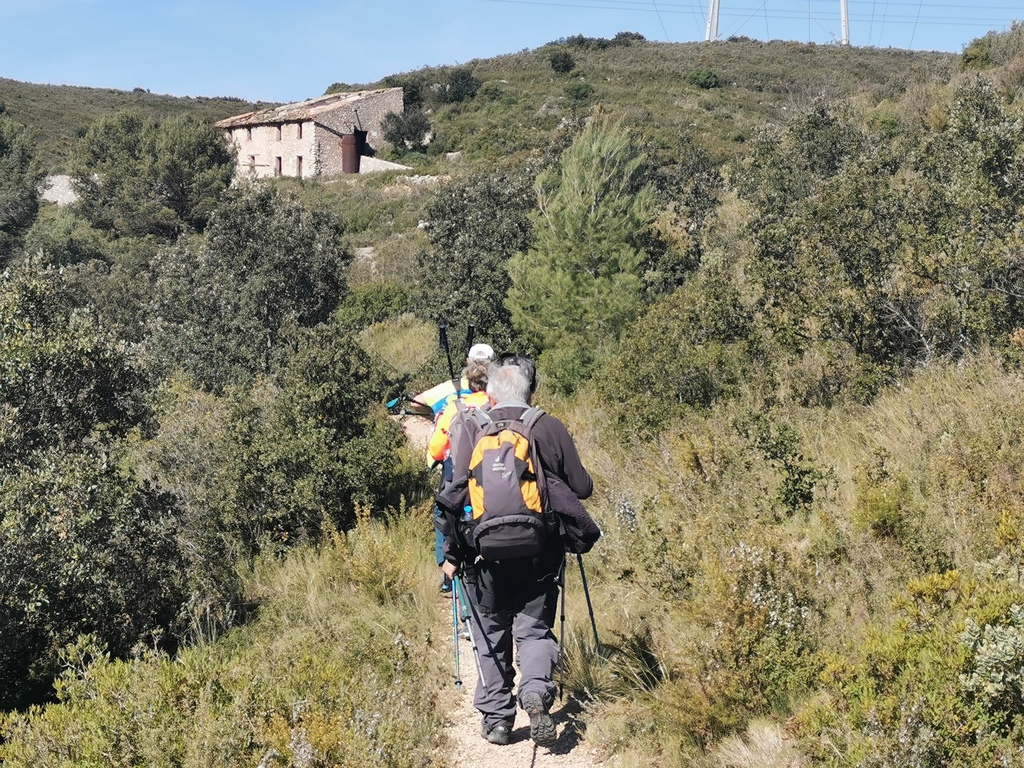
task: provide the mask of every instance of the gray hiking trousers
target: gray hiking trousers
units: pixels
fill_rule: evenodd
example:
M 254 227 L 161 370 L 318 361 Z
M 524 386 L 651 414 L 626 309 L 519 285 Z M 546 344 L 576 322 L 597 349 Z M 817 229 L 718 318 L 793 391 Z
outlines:
M 515 674 L 513 663 L 513 642 L 521 676 L 517 692 L 519 699 L 527 692 L 538 692 L 548 708 L 553 703 L 556 691 L 553 676 L 558 657 L 558 644 L 552 629 L 556 616 L 559 591 L 558 577 L 565 553 L 559 548 L 534 559 L 510 560 L 494 563 L 481 561 L 466 569 L 465 581 L 481 673 L 473 702 L 488 727 L 503 723 L 512 724 L 515 720 L 517 700 L 513 693 Z

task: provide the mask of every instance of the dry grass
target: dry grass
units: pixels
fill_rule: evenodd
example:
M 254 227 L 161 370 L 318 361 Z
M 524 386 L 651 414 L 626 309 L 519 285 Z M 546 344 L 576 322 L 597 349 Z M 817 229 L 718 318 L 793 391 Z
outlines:
M 809 764 L 795 747 L 793 740 L 788 738 L 778 724 L 768 721 L 757 720 L 750 723 L 744 733 L 726 738 L 715 747 L 703 763 L 706 768 L 803 768 Z
M 610 406 L 586 391 L 569 403 L 542 390 L 539 403 L 566 420 L 596 481 L 596 495 L 586 504 L 605 534 L 586 560 L 604 653 L 594 653 L 585 611 L 570 581 L 570 679 L 576 694 L 587 701 L 588 739 L 615 755 L 612 765 L 802 766 L 801 757 L 773 720 L 758 720 L 756 710 L 741 711 L 754 699 L 741 697 L 735 700 L 708 675 L 707 656 L 747 637 L 764 643 L 762 630 L 742 620 L 730 626 L 727 604 L 737 579 L 735 548 L 779 553 L 771 583 L 781 599 L 793 589 L 811 599 L 804 631 L 816 649 L 841 656 L 854 652 L 870 631 L 884 630 L 894 618 L 893 600 L 909 582 L 946 562 L 966 568 L 997 553 L 996 529 L 1006 509 L 1024 519 L 1018 478 L 1024 474 L 1024 450 L 1020 439 L 1024 397 L 1018 373 L 1006 370 L 993 355 L 983 353 L 958 365 L 937 364 L 880 395 L 873 404 L 823 408 L 776 407 L 772 417 L 795 427 L 804 462 L 821 471 L 812 508 L 789 517 L 773 502 L 782 467 L 766 459 L 737 433 L 735 424 L 756 402 L 721 403 L 706 414 L 675 423 L 657 442 L 642 443 L 611 429 Z M 891 469 L 909 478 L 912 502 L 906 530 L 897 539 L 858 529 L 853 515 L 865 474 L 882 453 Z M 769 714 L 781 721 L 800 708 L 812 691 L 781 687 Z M 725 716 L 715 708 L 731 706 L 741 730 L 731 734 L 728 728 L 701 735 L 703 726 Z M 771 660 L 738 657 L 737 662 L 770 675 Z M 724 668 L 722 682 L 744 667 Z M 704 763 L 694 742 L 708 748 Z M 692 741 L 680 748 L 680 730 Z M 649 686 L 651 669 L 661 681 Z
M 418 318 L 410 312 L 396 318 L 372 325 L 360 334 L 360 342 L 369 353 L 382 359 L 402 376 L 410 375 L 418 371 L 436 355 L 436 327 Z

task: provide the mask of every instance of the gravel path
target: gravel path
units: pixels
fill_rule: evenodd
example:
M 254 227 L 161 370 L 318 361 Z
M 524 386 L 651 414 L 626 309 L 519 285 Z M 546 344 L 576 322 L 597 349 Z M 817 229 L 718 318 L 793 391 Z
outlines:
M 472 705 L 477 675 L 470 642 L 463 639 L 460 643 L 460 670 L 462 682 L 461 690 L 452 685 L 449 701 L 451 707 L 445 733 L 452 746 L 450 756 L 455 768 L 588 768 L 605 764 L 603 757 L 583 742 L 575 720 L 565 701 L 556 701 L 551 713 L 558 730 L 558 740 L 551 748 L 537 747 L 531 740 L 529 734 L 529 719 L 526 713 L 519 709 L 509 745 L 499 746 L 488 743 L 481 735 L 480 715 Z M 438 598 L 445 601 L 439 612 L 439 630 L 451 635 L 451 608 L 448 599 Z

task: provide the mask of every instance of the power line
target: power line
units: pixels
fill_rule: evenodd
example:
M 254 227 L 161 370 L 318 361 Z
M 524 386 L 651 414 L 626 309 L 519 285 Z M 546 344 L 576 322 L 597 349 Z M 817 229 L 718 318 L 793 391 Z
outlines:
M 911 29 L 911 42 L 921 27 L 942 27 L 957 26 L 975 29 L 981 27 L 994 28 L 1009 27 L 1013 20 L 1006 15 L 996 16 L 1000 12 L 1006 13 L 1009 9 L 996 5 L 970 5 L 958 3 L 929 4 L 927 10 L 963 15 L 935 17 L 926 14 L 924 0 L 886 0 L 879 15 L 878 0 L 850 0 L 849 21 L 868 25 L 868 45 L 874 35 L 876 23 L 880 25 L 879 40 L 885 26 L 908 25 Z M 670 40 L 663 14 L 690 15 L 699 20 L 704 15 L 705 5 L 701 2 L 673 2 L 663 0 L 485 0 L 504 4 L 570 8 L 656 14 L 666 39 Z M 832 7 L 834 0 L 808 0 L 799 11 L 776 7 L 769 10 L 765 0 L 756 5 L 728 6 L 720 11 L 722 18 L 732 19 L 731 29 L 741 28 L 757 13 L 764 19 L 767 37 L 769 22 L 814 21 L 832 40 L 837 38 L 818 19 L 821 15 L 831 17 L 832 13 L 814 12 L 810 4 Z M 992 15 L 982 17 L 978 14 L 987 12 Z
M 921 9 L 923 5 L 923 0 L 919 0 L 917 17 L 915 18 L 915 22 L 912 30 L 910 40 L 909 47 L 913 47 L 913 40 L 916 34 L 917 28 L 918 23 L 920 18 Z
M 652 5 L 656 13 L 657 13 L 658 19 L 662 27 L 665 37 L 666 42 L 670 42 L 670 40 L 668 32 L 656 3 L 652 0 Z
M 570 7 L 599 10 L 623 10 L 656 13 L 687 13 L 704 7 L 704 3 L 696 2 L 655 2 L 655 0 L 579 0 L 575 3 L 564 0 L 485 0 L 488 2 L 559 7 Z M 930 9 L 973 13 L 977 11 L 985 11 L 1008 12 L 1007 7 L 998 5 L 978 5 L 963 3 L 944 3 L 942 4 L 930 4 Z M 923 0 L 907 0 L 903 2 L 889 2 L 888 6 L 903 6 L 917 10 L 923 7 Z M 874 0 L 853 0 L 853 4 L 867 5 Z M 820 5 L 832 7 L 832 0 L 821 0 Z M 1004 16 L 1000 18 L 1008 24 L 1011 20 Z M 755 10 L 761 10 L 759 5 Z

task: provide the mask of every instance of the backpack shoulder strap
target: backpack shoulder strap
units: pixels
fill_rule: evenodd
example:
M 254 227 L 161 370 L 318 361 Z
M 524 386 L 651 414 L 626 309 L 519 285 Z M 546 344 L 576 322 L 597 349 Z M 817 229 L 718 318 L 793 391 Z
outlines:
M 466 410 L 468 417 L 474 419 L 480 428 L 484 429 L 493 423 L 493 420 L 485 408 L 467 408 Z
M 531 406 L 524 411 L 520 416 L 518 420 L 521 421 L 526 429 L 530 430 L 534 425 L 545 413 L 543 409 L 537 406 Z

